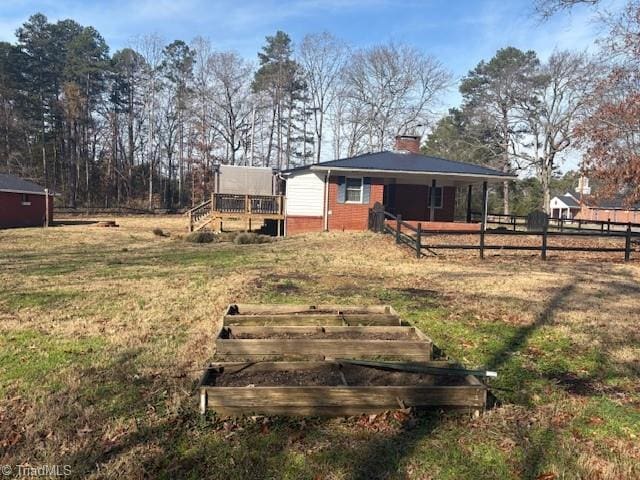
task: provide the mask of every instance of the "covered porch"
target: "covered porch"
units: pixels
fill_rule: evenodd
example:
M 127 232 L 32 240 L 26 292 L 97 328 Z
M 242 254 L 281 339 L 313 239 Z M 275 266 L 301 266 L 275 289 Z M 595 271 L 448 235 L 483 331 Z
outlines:
M 486 216 L 489 181 L 485 179 L 458 175 L 418 175 L 414 174 L 409 176 L 400 175 L 383 179 L 383 197 L 382 206 L 386 212 L 415 228 L 420 224 L 422 230 L 453 231 L 464 231 L 475 232 L 480 230 L 482 222 L 472 217 L 472 211 L 477 211 L 478 205 L 483 213 L 482 218 Z

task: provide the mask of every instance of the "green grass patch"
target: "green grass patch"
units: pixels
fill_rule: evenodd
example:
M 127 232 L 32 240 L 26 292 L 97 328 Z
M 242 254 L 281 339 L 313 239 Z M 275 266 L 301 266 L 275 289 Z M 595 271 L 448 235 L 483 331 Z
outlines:
M 104 341 L 96 337 L 69 339 L 58 338 L 31 330 L 16 330 L 0 333 L 0 363 L 3 367 L 0 371 L 0 389 L 3 390 L 11 384 L 16 384 L 25 389 L 36 384 L 46 385 L 57 387 L 56 376 L 52 374 L 64 368 L 69 367 L 77 368 L 95 362 L 95 356 L 104 348 Z
M 5 304 L 11 310 L 17 310 L 29 308 L 47 309 L 64 307 L 69 304 L 80 295 L 80 293 L 71 291 L 53 289 L 51 290 L 46 290 L 26 292 L 22 291 L 14 292 L 0 292 L 0 302 Z

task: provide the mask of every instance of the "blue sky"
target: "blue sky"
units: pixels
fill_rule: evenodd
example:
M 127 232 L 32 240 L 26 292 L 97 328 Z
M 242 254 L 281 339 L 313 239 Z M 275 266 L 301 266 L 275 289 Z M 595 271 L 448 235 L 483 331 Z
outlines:
M 266 36 L 279 29 L 286 31 L 297 41 L 307 32 L 329 31 L 356 46 L 364 46 L 391 40 L 409 43 L 439 58 L 458 76 L 463 75 L 483 58 L 490 58 L 498 48 L 511 45 L 524 49 L 534 49 L 544 58 L 555 48 L 591 48 L 599 28 L 589 8 L 577 8 L 569 15 L 558 16 L 542 24 L 532 14 L 531 2 L 527 0 L 416 0 L 410 1 L 374 0 L 234 0 L 0 0 L 0 40 L 13 41 L 16 28 L 38 10 L 53 20 L 72 18 L 84 25 L 93 25 L 104 36 L 113 51 L 125 46 L 137 35 L 155 32 L 168 41 L 176 39 L 190 40 L 197 35 L 208 37 L 217 48 L 235 50 L 253 59 Z
M 309 32 L 328 31 L 352 44 L 355 48 L 389 41 L 405 42 L 439 58 L 458 80 L 483 59 L 489 59 L 499 48 L 511 45 L 523 49 L 534 49 L 543 60 L 555 49 L 592 50 L 601 28 L 591 9 L 582 6 L 544 22 L 534 16 L 530 0 L 286 0 L 0 0 L 0 40 L 13 41 L 16 28 L 35 12 L 42 12 L 52 21 L 70 17 L 82 24 L 94 26 L 102 34 L 113 51 L 130 44 L 136 36 L 155 33 L 168 42 L 177 39 L 189 41 L 197 35 L 208 37 L 216 49 L 233 50 L 253 60 L 266 37 L 279 29 L 288 32 L 296 42 Z M 439 111 L 457 105 L 461 100 L 454 86 L 442 99 Z M 614 9 L 625 0 L 610 0 L 606 3 Z

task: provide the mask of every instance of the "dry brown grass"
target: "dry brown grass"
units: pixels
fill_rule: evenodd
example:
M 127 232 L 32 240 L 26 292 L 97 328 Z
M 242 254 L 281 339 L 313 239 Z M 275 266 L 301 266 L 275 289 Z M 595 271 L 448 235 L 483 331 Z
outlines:
M 184 243 L 185 223 L 182 217 L 117 217 L 119 228 L 108 229 L 82 225 L 0 231 L 0 357 L 6 370 L 0 374 L 0 463 L 70 463 L 76 477 L 256 478 L 262 476 L 285 478 L 487 478 L 532 478 L 552 471 L 560 478 L 634 478 L 639 476 L 640 346 L 640 264 L 590 260 L 580 255 L 561 254 L 544 263 L 536 257 L 502 255 L 481 261 L 475 255 L 453 254 L 419 260 L 384 237 L 371 234 L 320 234 L 295 237 L 264 245 L 192 244 Z M 214 356 L 213 341 L 223 307 L 231 302 L 297 302 L 392 303 L 405 317 L 423 329 L 446 352 L 471 366 L 490 365 L 500 372 L 495 392 L 502 404 L 478 420 L 432 416 L 421 419 L 413 430 L 380 430 L 354 420 L 272 424 L 266 431 L 261 425 L 218 430 L 220 424 L 199 418 L 194 392 L 202 366 Z M 154 236 L 152 229 L 160 228 L 171 236 Z

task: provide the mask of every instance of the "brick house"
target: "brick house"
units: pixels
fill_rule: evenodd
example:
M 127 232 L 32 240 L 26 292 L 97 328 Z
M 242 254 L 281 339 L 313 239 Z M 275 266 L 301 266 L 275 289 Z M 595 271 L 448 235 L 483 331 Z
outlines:
M 44 226 L 47 222 L 51 223 L 53 219 L 53 196 L 42 187 L 34 183 L 22 179 L 16 176 L 7 174 L 0 174 L 0 228 L 39 226 Z
M 623 223 L 640 223 L 640 204 L 629 205 L 624 202 L 624 198 L 620 196 L 611 198 L 598 200 L 591 197 L 585 197 L 575 218 L 583 220 L 607 221 Z
M 316 231 L 356 231 L 367 230 L 369 209 L 377 202 L 383 204 L 386 210 L 411 223 L 422 222 L 422 229 L 461 229 L 478 230 L 479 224 L 471 223 L 470 202 L 473 187 L 481 186 L 486 206 L 487 184 L 512 180 L 517 177 L 482 166 L 427 156 L 420 154 L 420 137 L 404 135 L 396 137 L 396 150 L 367 154 L 300 167 L 283 172 L 286 183 L 286 222 L 285 231 L 287 235 Z M 454 222 L 456 194 L 459 187 L 467 188 L 467 211 L 466 222 Z

